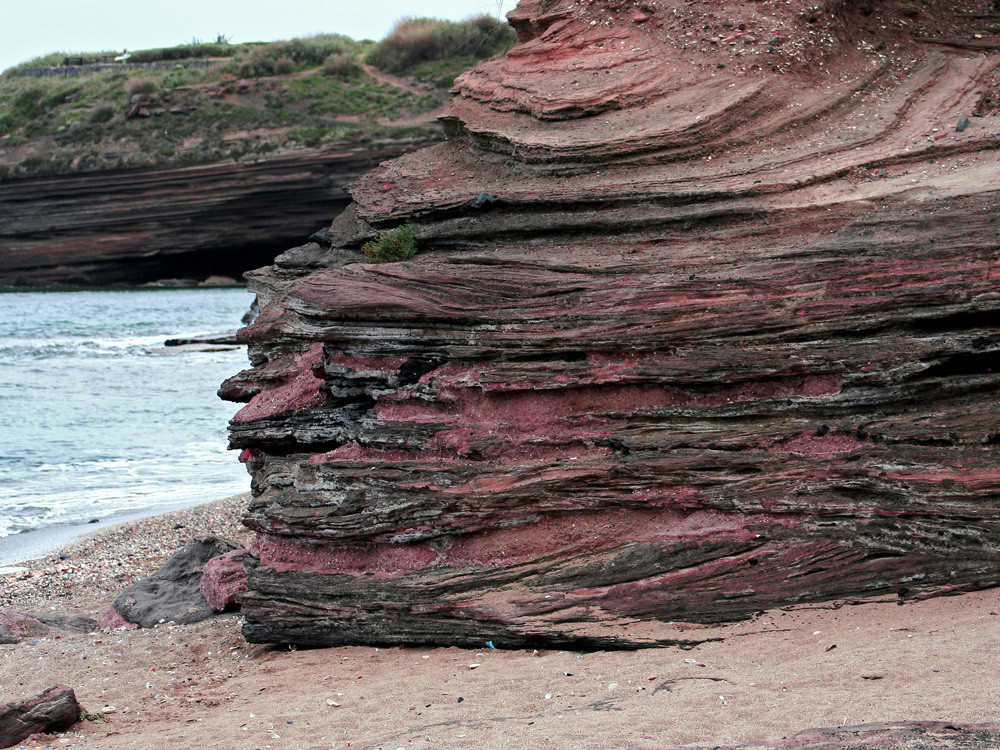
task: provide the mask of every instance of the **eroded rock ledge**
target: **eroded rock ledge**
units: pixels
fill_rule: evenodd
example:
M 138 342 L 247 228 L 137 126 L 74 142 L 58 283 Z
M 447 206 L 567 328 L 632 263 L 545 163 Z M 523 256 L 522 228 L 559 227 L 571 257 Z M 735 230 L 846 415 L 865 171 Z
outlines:
M 264 304 L 257 323 L 243 331 L 253 367 L 224 384 L 223 397 L 248 403 L 231 422 L 231 440 L 253 475 L 254 500 L 245 521 L 257 534 L 243 606 L 249 640 L 303 643 L 545 644 L 621 648 L 658 644 L 657 621 L 721 622 L 789 603 L 888 594 L 907 599 L 1000 583 L 1000 406 L 1000 295 L 998 61 L 985 2 L 732 2 L 523 0 L 511 17 L 522 44 L 459 79 L 445 143 L 384 164 L 352 186 L 355 203 L 335 222 L 326 241 L 293 248 L 251 279 Z M 413 225 L 423 248 L 413 261 L 367 264 L 359 248 L 382 228 Z

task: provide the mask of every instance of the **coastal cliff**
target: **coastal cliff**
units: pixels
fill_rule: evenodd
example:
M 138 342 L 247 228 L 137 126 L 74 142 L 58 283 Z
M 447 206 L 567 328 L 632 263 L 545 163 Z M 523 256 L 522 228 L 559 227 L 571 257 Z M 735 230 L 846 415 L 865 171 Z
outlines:
M 250 277 L 263 306 L 256 323 L 242 331 L 253 367 L 223 384 L 222 397 L 247 404 L 230 423 L 231 443 L 251 472 L 254 498 L 244 522 L 258 534 L 247 563 L 244 635 L 252 641 L 310 644 L 381 643 L 628 648 L 659 644 L 657 621 L 726 622 L 778 605 L 890 594 L 902 601 L 1000 583 L 1000 406 L 1000 237 L 996 228 L 1000 177 L 998 19 L 980 2 L 732 2 L 523 0 L 509 18 L 521 41 L 505 58 L 482 64 L 459 79 L 446 124 L 449 141 L 383 164 L 350 187 L 354 203 L 335 221 L 324 242 L 296 246 Z M 401 224 L 412 227 L 421 249 L 410 261 L 371 264 L 360 247 Z
M 329 222 L 350 200 L 341 187 L 384 159 L 398 156 L 415 146 L 403 140 L 378 147 L 356 146 L 322 152 L 306 149 L 249 163 L 226 163 L 119 170 L 33 177 L 0 182 L 0 286 L 38 286 L 132 284 L 179 278 L 200 280 L 215 274 L 239 279 L 246 270 L 270 263 L 282 249 L 299 242 Z
M 93 53 L 74 58 L 50 55 L 0 73 L 0 286 L 66 286 L 156 283 L 191 284 L 213 276 L 241 277 L 244 272 L 271 263 L 277 253 L 328 225 L 350 200 L 341 188 L 378 163 L 443 139 L 438 118 L 453 78 L 476 62 L 506 50 L 514 41 L 514 30 L 490 16 L 482 16 L 457 22 L 421 18 L 402 22 L 378 44 L 328 33 L 278 42 L 229 45 L 227 40 L 134 51 L 132 63 L 112 63 Z

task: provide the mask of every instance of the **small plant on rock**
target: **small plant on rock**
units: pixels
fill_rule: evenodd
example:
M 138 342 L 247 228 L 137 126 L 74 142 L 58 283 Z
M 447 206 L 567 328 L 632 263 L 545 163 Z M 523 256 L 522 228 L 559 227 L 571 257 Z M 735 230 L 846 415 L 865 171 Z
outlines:
M 406 224 L 398 227 L 381 231 L 378 240 L 365 243 L 362 247 L 362 251 L 371 262 L 379 263 L 394 262 L 410 259 L 415 255 L 418 249 L 418 244 L 413 227 Z
M 357 77 L 362 71 L 361 67 L 353 57 L 344 53 L 330 55 L 324 62 L 323 66 L 324 72 L 328 75 L 345 80 Z

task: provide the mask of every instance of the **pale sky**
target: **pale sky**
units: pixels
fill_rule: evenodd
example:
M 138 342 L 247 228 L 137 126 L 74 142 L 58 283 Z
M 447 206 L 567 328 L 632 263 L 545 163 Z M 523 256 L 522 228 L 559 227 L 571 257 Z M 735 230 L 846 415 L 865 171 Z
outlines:
M 0 71 L 24 61 L 53 52 L 84 52 L 161 47 L 190 43 L 194 38 L 209 42 L 222 33 L 233 43 L 277 40 L 322 33 L 341 33 L 356 39 L 381 39 L 401 16 L 425 16 L 459 20 L 472 15 L 506 13 L 516 5 L 515 0 L 333 0 L 123 0 L 0 0 Z

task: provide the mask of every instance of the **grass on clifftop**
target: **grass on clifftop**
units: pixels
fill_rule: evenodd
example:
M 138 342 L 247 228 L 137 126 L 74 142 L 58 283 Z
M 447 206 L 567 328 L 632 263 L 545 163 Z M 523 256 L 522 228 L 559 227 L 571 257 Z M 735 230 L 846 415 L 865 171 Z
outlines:
M 513 28 L 490 17 L 483 15 L 460 22 L 443 21 L 427 18 L 406 18 L 398 22 L 388 36 L 376 44 L 366 55 L 366 62 L 382 70 L 396 74 L 407 74 L 445 88 L 450 87 L 456 77 L 479 61 L 506 53 L 517 41 Z
M 5 71 L 0 77 L 0 178 L 145 166 L 262 158 L 269 154 L 306 147 L 312 148 L 378 145 L 380 141 L 402 139 L 424 141 L 439 139 L 442 133 L 429 114 L 443 104 L 454 76 L 499 50 L 514 33 L 506 24 L 485 17 L 460 23 L 422 19 L 401 23 L 384 42 L 356 41 L 342 35 L 326 34 L 278 42 L 230 45 L 221 40 L 133 52 L 128 64 L 75 75 L 61 74 L 66 53 L 51 54 Z M 113 53 L 73 54 L 87 64 L 99 64 Z M 366 64 L 410 81 L 367 72 Z M 56 75 L 31 75 L 36 68 L 57 68 Z

